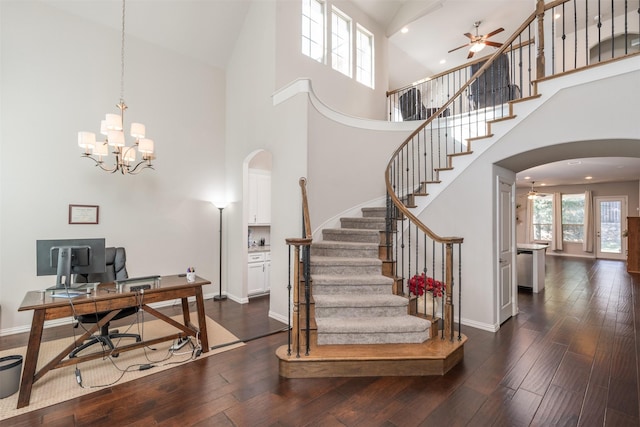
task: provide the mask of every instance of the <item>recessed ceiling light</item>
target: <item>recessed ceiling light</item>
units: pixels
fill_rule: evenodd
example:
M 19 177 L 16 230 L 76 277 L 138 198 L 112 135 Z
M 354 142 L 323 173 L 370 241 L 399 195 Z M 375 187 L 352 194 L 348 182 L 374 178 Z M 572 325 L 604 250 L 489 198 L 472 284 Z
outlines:
M 531 179 L 531 177 L 529 176 L 525 176 L 524 179 L 527 180 Z
M 591 176 L 586 176 L 585 178 L 586 180 L 590 180 L 594 178 Z
M 567 165 L 577 165 L 581 164 L 581 161 L 577 160 L 572 160 L 574 161 L 569 161 L 568 160 Z
M 408 27 L 404 27 L 401 29 L 401 33 L 404 34 L 408 33 L 409 30 Z
M 439 63 L 441 64 L 445 64 L 446 63 L 446 59 L 441 59 Z
M 544 183 L 541 183 L 538 185 L 542 186 L 546 186 L 548 184 Z

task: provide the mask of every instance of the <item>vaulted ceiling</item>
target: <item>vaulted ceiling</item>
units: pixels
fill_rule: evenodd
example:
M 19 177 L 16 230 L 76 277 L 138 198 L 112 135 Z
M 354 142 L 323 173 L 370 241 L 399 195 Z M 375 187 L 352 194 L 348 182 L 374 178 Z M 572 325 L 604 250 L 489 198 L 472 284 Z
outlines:
M 467 42 L 464 32 L 475 34 L 474 22 L 480 21 L 479 34 L 485 34 L 502 26 L 505 30 L 491 39 L 498 42 L 506 40 L 534 10 L 535 0 L 350 0 L 384 28 L 389 38 L 391 89 L 467 62 L 467 49 L 461 49 L 451 53 L 447 52 Z M 126 4 L 127 33 L 217 67 L 225 68 L 243 24 L 249 5 L 249 0 L 128 0 Z M 563 164 L 538 166 L 534 171 L 523 171 L 518 177 L 535 174 L 538 182 L 547 179 L 550 185 L 558 185 L 570 182 L 582 182 L 587 174 L 596 177 L 593 182 L 611 181 L 614 176 L 621 180 L 637 180 L 640 175 L 640 159 L 617 160 L 612 168 L 611 163 L 614 159 L 581 159 L 581 168 L 566 168 Z M 122 2 L 115 0 L 39 0 L 69 13 L 80 15 L 91 22 L 120 30 Z M 399 31 L 404 27 L 408 28 L 406 33 Z M 415 67 L 407 67 L 408 61 Z M 488 54 L 493 48 L 486 48 Z M 301 0 L 285 0 L 295 2 Z

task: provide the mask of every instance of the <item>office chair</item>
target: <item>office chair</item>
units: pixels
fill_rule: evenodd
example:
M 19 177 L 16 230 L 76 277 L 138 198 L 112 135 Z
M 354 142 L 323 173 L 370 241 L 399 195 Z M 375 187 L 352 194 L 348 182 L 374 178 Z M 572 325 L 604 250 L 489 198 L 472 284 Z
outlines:
M 124 248 L 107 247 L 105 251 L 106 271 L 102 273 L 84 275 L 82 274 L 76 275 L 76 283 L 89 283 L 94 282 L 107 283 L 128 278 L 128 274 L 126 268 L 126 252 Z M 116 330 L 109 332 L 110 321 L 101 327 L 99 335 L 95 335 L 81 345 L 77 347 L 69 354 L 69 358 L 76 357 L 79 352 L 95 344 L 100 343 L 112 350 L 115 348 L 112 340 L 119 338 L 133 338 L 138 342 L 142 341 L 140 335 L 127 333 L 120 333 Z M 77 315 L 76 320 L 80 323 L 97 323 L 109 313 L 108 311 L 81 315 Z M 111 320 L 116 320 L 136 314 L 140 308 L 136 306 L 123 309 Z

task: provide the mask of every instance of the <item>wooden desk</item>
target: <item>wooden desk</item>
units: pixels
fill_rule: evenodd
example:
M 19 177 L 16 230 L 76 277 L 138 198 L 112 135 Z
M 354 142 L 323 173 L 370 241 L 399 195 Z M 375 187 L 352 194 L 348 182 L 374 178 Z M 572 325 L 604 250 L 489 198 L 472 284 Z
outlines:
M 148 313 L 179 329 L 182 333 L 176 333 L 155 339 L 117 347 L 114 351 L 115 354 L 174 339 L 181 335 L 199 336 L 203 353 L 209 350 L 202 286 L 212 283 L 199 277 L 192 283 L 186 282 L 186 277 L 170 276 L 162 276 L 159 286 L 148 289 L 141 293 L 133 292 L 117 292 L 114 282 L 99 285 L 97 291 L 70 299 L 62 298 L 52 298 L 50 290 L 46 292 L 32 291 L 27 293 L 18 311 L 34 310 L 19 394 L 17 408 L 21 408 L 29 404 L 33 383 L 44 376 L 50 370 L 76 364 L 85 361 L 103 357 L 104 353 L 100 351 L 70 359 L 67 357 L 72 350 L 81 344 L 123 309 L 138 306 Z M 83 314 L 88 314 L 105 311 L 110 313 L 36 372 L 43 329 L 45 321 Z M 148 305 L 154 303 L 181 298 L 184 324 L 182 324 L 159 312 Z M 198 328 L 190 321 L 188 297 L 195 297 L 197 310 Z

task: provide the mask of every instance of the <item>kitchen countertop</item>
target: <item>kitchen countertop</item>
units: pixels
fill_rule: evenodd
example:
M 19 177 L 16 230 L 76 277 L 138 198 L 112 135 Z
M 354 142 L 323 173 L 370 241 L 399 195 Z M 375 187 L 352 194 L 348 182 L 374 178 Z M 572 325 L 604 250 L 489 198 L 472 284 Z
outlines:
M 270 245 L 267 245 L 263 246 L 252 246 L 248 248 L 248 252 L 250 253 L 261 252 L 270 252 Z

